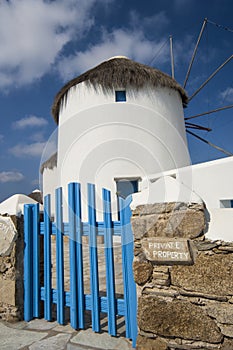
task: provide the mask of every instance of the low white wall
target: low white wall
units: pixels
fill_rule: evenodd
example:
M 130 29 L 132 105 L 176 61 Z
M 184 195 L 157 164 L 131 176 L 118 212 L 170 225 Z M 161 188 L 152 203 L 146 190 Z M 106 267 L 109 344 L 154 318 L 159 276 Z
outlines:
M 208 238 L 214 240 L 223 240 L 227 242 L 232 242 L 233 240 L 233 208 L 224 208 L 218 209 L 214 208 L 216 209 L 210 209 L 209 212 L 210 216 L 210 220 L 208 230 L 206 236 Z
M 229 202 L 233 199 L 233 157 L 230 157 L 221 159 L 182 168 L 176 169 L 162 173 L 153 175 L 148 178 L 143 179 L 142 186 L 142 192 L 137 194 L 133 195 L 133 199 L 132 208 L 140 204 L 175 201 L 199 202 L 199 198 L 205 203 L 208 213 L 210 221 L 206 235 L 207 238 L 214 240 L 220 239 L 226 241 L 233 241 L 233 208 L 223 208 L 221 204 L 221 199 Z M 147 185 L 149 179 L 149 186 Z M 169 182 L 167 179 L 170 177 Z

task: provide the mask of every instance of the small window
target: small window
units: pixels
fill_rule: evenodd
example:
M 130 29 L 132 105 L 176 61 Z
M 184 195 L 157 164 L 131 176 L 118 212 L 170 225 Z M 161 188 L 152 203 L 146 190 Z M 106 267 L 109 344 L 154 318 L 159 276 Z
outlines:
M 227 199 L 229 200 L 220 200 L 220 208 L 233 208 L 233 200 L 231 199 Z
M 118 102 L 125 102 L 126 100 L 126 91 L 120 90 L 122 91 L 115 91 L 115 101 Z
M 121 178 L 123 179 L 115 179 L 116 183 L 116 187 L 117 193 L 118 196 L 124 198 L 124 199 L 129 195 L 133 193 L 138 192 L 139 188 L 138 187 L 138 183 L 141 178 L 131 178 L 127 179 Z

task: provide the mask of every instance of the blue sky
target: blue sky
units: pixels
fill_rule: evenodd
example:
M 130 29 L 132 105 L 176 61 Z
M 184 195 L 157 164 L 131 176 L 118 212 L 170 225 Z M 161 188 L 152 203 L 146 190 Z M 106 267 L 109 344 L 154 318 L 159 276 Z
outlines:
M 34 189 L 39 187 L 39 170 L 42 154 L 47 141 L 56 130 L 56 126 L 51 116 L 51 108 L 54 96 L 67 81 L 71 79 L 108 58 L 117 55 L 124 55 L 136 61 L 148 64 L 171 75 L 169 52 L 169 34 L 173 35 L 175 67 L 175 78 L 179 83 L 183 84 L 194 46 L 205 16 L 211 21 L 232 29 L 233 0 L 158 0 L 154 1 L 122 0 L 1 0 L 0 5 L 0 110 L 1 125 L 0 134 L 0 201 L 16 193 L 29 193 Z M 233 32 L 208 23 L 202 38 L 186 89 L 189 95 L 222 63 L 232 54 Z M 184 114 L 189 116 L 233 103 L 233 59 L 191 102 Z M 202 131 L 196 132 L 202 136 L 233 153 L 232 133 L 233 129 L 233 108 L 229 110 L 192 120 L 194 122 L 210 127 L 214 131 L 207 133 Z M 193 164 L 225 157 L 223 154 L 194 138 L 188 136 L 190 153 Z

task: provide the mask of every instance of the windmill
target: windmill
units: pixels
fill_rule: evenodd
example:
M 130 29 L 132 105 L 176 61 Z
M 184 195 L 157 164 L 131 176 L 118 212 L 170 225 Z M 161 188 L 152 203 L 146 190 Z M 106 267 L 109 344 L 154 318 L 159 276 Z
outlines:
M 183 88 L 185 89 L 188 87 L 190 91 L 190 95 L 188 99 L 188 104 L 195 101 L 196 96 L 200 93 L 213 78 L 232 60 L 233 56 L 232 54 L 228 57 L 216 68 L 212 72 L 199 86 L 198 88 L 194 89 L 189 85 L 189 80 L 195 59 L 196 59 L 198 49 L 205 30 L 207 30 L 207 23 L 221 30 L 224 30 L 233 33 L 233 30 L 229 28 L 209 20 L 210 19 L 205 18 L 202 25 L 190 60 L 183 84 Z M 219 106 L 219 107 L 198 113 L 192 114 L 185 116 L 185 120 L 186 132 L 190 135 L 214 148 L 228 156 L 233 156 L 233 153 L 211 142 L 204 137 L 201 136 L 193 131 L 204 131 L 207 133 L 212 131 L 212 128 L 199 124 L 193 122 L 193 119 L 199 118 L 205 116 L 215 116 L 219 112 L 228 110 L 233 108 L 233 104 L 227 104 L 229 105 Z M 173 43 L 173 39 L 170 35 L 170 46 L 171 68 L 171 74 L 174 79 L 174 66 Z M 167 41 L 167 40 L 160 49 L 159 51 L 162 50 Z M 151 64 L 157 56 L 158 52 L 150 63 Z M 189 108 L 187 108 L 187 112 L 189 112 Z

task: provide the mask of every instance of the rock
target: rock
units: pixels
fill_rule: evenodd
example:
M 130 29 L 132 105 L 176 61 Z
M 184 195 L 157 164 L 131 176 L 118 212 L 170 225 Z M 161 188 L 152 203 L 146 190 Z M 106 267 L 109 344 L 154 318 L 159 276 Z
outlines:
M 141 248 L 141 242 L 139 241 L 134 241 L 134 248 Z
M 0 216 L 0 256 L 9 256 L 11 252 L 13 245 L 14 242 L 17 236 L 17 232 L 15 227 L 10 217 L 6 217 Z
M 169 278 L 169 274 L 160 272 L 157 272 L 153 271 L 153 278 L 156 279 L 167 280 Z
M 221 329 L 222 334 L 228 337 L 233 338 L 233 325 L 225 325 L 219 324 L 219 328 Z
M 142 285 L 146 283 L 146 282 L 150 280 L 153 271 L 153 267 L 151 263 L 146 261 L 134 260 L 133 265 L 134 279 L 137 284 Z
M 154 269 L 153 271 L 154 273 L 158 272 L 169 273 L 169 267 L 160 265 L 156 265 L 155 267 L 154 265 Z
M 182 290 L 179 291 L 179 292 L 182 296 L 198 298 L 203 298 L 217 301 L 226 302 L 228 301 L 228 298 L 226 297 L 214 295 L 213 294 L 211 295 L 199 292 L 190 292 Z
M 214 248 L 218 247 L 219 245 L 219 243 L 217 242 L 213 242 L 206 240 L 208 241 L 194 242 L 195 247 L 200 251 L 204 251 L 211 250 Z
M 219 250 L 224 252 L 225 251 L 229 252 L 233 252 L 233 246 L 231 245 L 232 246 L 228 245 L 230 246 L 222 246 L 218 247 Z
M 163 234 L 175 237 L 186 238 L 193 238 L 191 239 L 198 237 L 203 231 L 205 227 L 205 220 L 204 213 L 201 211 L 197 211 L 189 210 L 189 209 L 185 211 L 174 212 L 168 217 L 166 226 L 163 230 Z
M 233 340 L 231 339 L 229 339 L 225 338 L 223 344 L 221 348 L 221 350 L 233 350 Z
M 205 219 L 203 211 L 196 211 L 188 210 L 186 211 L 182 211 L 159 215 L 157 214 L 145 216 L 140 217 L 132 218 L 132 225 L 134 234 L 136 239 L 140 239 L 144 236 L 151 237 L 160 237 L 193 238 L 191 239 L 198 237 L 203 231 L 205 227 Z
M 135 239 L 139 239 L 144 236 L 151 237 L 168 237 L 191 238 L 196 238 L 202 233 L 205 227 L 205 221 L 204 208 L 202 204 L 192 205 L 184 203 L 160 203 L 156 204 L 151 204 L 139 206 L 133 211 L 133 216 L 131 220 Z
M 143 296 L 139 298 L 138 313 L 138 327 L 144 331 L 154 333 L 160 336 L 169 337 L 177 337 L 186 339 L 199 340 L 206 342 L 216 343 L 220 343 L 222 339 L 222 334 L 214 321 L 204 312 L 202 308 L 188 302 L 179 300 L 166 301 L 157 297 L 143 295 Z
M 170 280 L 168 277 L 166 280 L 162 279 L 153 279 L 153 284 L 155 285 L 166 286 L 170 286 Z
M 226 303 L 213 303 L 213 304 L 208 306 L 207 311 L 208 315 L 213 318 L 216 318 L 217 322 L 225 324 L 233 325 L 233 305 Z
M 144 336 L 139 335 L 137 338 L 137 342 L 136 349 L 139 350 L 166 350 L 168 349 L 167 344 L 165 341 L 160 338 L 155 338 L 155 339 L 143 337 Z
M 7 269 L 7 267 L 4 261 L 0 260 L 0 273 L 4 273 Z
M 158 337 L 154 334 L 149 332 L 140 331 L 140 336 L 149 338 L 153 338 L 154 339 Z
M 200 292 L 205 294 L 221 296 L 232 295 L 233 293 L 233 281 L 232 277 L 233 273 L 233 268 L 232 259 L 231 255 L 210 255 L 200 254 L 196 259 L 195 264 L 190 266 L 173 266 L 170 272 L 171 276 L 171 284 L 179 287 L 185 290 L 195 292 Z
M 155 286 L 151 287 L 151 288 L 146 285 L 143 290 L 142 293 L 143 294 L 153 295 L 155 296 L 164 297 L 168 298 L 167 297 L 173 298 L 178 296 L 179 294 L 179 292 L 170 288 L 168 289 L 164 289 L 156 288 Z
M 132 217 L 131 220 L 132 228 L 134 235 L 134 239 L 141 239 L 146 232 L 146 220 L 145 218 L 137 217 Z
M 141 205 L 137 206 L 136 208 L 133 212 L 133 216 L 138 215 L 145 215 L 143 216 L 154 214 L 161 214 L 171 212 L 177 206 L 175 205 L 179 206 L 179 203 L 175 203 L 171 202 L 172 203 L 160 203 Z
M 230 253 L 226 250 L 219 250 L 218 248 L 214 248 L 213 251 L 215 254 L 227 254 Z
M 174 202 L 169 202 L 167 203 L 158 203 L 142 205 L 137 206 L 135 210 L 133 212 L 133 216 L 144 215 L 144 216 L 154 214 L 161 214 L 170 213 L 176 211 L 184 211 L 188 209 L 191 209 L 196 211 L 201 210 L 199 211 L 204 211 L 204 204 L 194 203 Z
M 15 294 L 15 281 L 3 279 L 0 279 L 0 302 L 15 306 L 16 301 Z
M 168 342 L 169 349 L 174 350 L 213 350 L 222 349 L 221 344 L 212 344 L 204 342 L 198 341 L 199 342 L 182 341 L 182 344 L 177 344 L 173 341 L 172 340 Z M 228 350 L 230 350 L 229 348 Z

